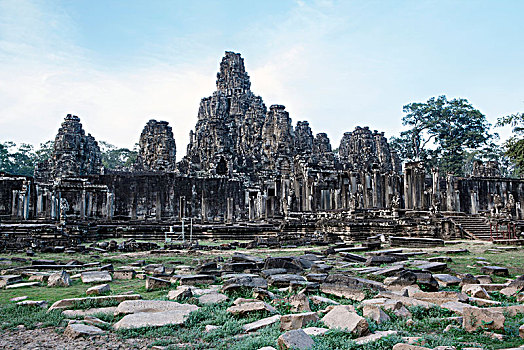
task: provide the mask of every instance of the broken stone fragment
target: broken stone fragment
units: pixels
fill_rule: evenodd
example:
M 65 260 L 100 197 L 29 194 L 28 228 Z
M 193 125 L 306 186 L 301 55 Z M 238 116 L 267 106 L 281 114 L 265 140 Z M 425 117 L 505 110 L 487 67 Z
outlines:
M 495 311 L 488 308 L 465 307 L 462 312 L 463 320 L 463 328 L 468 332 L 473 332 L 479 329 L 498 330 L 503 330 L 504 328 L 505 317 L 502 311 Z
M 369 332 L 368 327 L 368 323 L 365 318 L 360 316 L 351 308 L 345 305 L 337 305 L 339 306 L 334 306 L 332 310 L 327 313 L 322 319 L 322 322 L 331 329 L 339 329 L 348 332 L 356 334 L 358 336 L 367 335 Z
M 238 305 L 230 306 L 226 311 L 232 314 L 241 316 L 252 313 L 256 312 L 265 311 L 272 313 L 277 313 L 276 309 L 270 305 L 264 302 L 260 301 L 253 302 L 249 302 Z
M 166 280 L 159 278 L 148 276 L 146 278 L 146 284 L 145 286 L 147 291 L 149 291 L 161 289 L 166 289 L 170 287 L 172 283 L 168 280 Z
M 110 291 L 110 287 L 109 284 L 101 284 L 103 285 L 99 285 L 88 288 L 86 292 L 87 295 L 99 295 Z
M 87 325 L 82 323 L 70 323 L 66 328 L 64 332 L 64 336 L 71 338 L 87 337 L 95 335 L 103 334 L 104 332 L 103 330 L 97 327 L 91 325 Z
M 61 272 L 52 274 L 48 279 L 48 286 L 51 287 L 66 287 L 71 286 L 72 282 L 70 277 L 68 273 L 66 271 L 62 270 Z
M 277 341 L 278 345 L 281 350 L 292 349 L 296 349 L 301 350 L 310 349 L 315 345 L 314 340 L 301 329 L 293 330 L 286 332 L 279 337 Z
M 281 324 L 281 330 L 290 330 L 299 329 L 306 325 L 307 323 L 316 321 L 319 319 L 316 312 L 308 312 L 304 313 L 294 314 L 289 314 L 281 316 L 280 320 Z
M 112 278 L 109 272 L 105 271 L 91 271 L 89 272 L 85 272 L 81 273 L 81 279 L 83 283 L 102 283 L 111 282 Z

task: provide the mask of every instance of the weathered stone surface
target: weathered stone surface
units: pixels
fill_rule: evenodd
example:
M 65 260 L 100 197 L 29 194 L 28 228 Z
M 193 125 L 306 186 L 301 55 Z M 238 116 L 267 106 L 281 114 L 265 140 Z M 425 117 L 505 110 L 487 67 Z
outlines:
M 276 315 L 265 318 L 246 324 L 242 326 L 242 329 L 246 332 L 250 332 L 255 331 L 273 324 L 279 321 L 281 316 L 279 315 Z
M 266 311 L 272 313 L 277 313 L 276 309 L 270 305 L 264 302 L 258 301 L 254 301 L 232 306 L 227 309 L 228 312 L 235 315 L 240 315 L 240 316 L 255 312 Z
M 307 313 L 291 314 L 284 315 L 280 318 L 281 326 L 281 330 L 290 330 L 299 329 L 306 325 L 307 323 L 316 321 L 319 319 L 316 312 L 305 312 Z
M 471 285 L 464 285 L 462 288 L 462 292 L 467 294 L 473 297 L 478 298 L 487 299 L 491 299 L 490 295 L 488 293 L 480 284 L 475 284 Z
M 482 329 L 495 330 L 503 330 L 504 326 L 505 318 L 503 312 L 483 308 L 468 307 L 464 308 L 462 313 L 463 319 L 463 328 L 469 332 L 473 332 L 480 328 Z
M 117 308 L 115 315 L 122 314 L 127 314 L 147 312 L 155 312 L 178 311 L 189 312 L 197 310 L 199 308 L 197 306 L 189 304 L 183 304 L 176 302 L 172 301 L 152 300 L 127 300 L 120 303 Z
M 15 283 L 10 285 L 5 286 L 5 289 L 14 289 L 30 287 L 35 287 L 40 285 L 40 282 L 23 282 L 19 283 Z
M 113 272 L 113 279 L 118 280 L 129 280 L 135 278 L 136 273 L 135 270 L 118 270 Z
M 384 312 L 380 306 L 374 305 L 365 305 L 363 308 L 363 315 L 364 317 L 372 319 L 374 321 L 379 324 L 390 321 L 390 317 Z
M 354 339 L 355 343 L 359 345 L 361 345 L 373 342 L 389 336 L 397 334 L 397 331 L 377 331 L 376 333 Z
M 220 303 L 228 300 L 228 298 L 226 295 L 219 293 L 208 293 L 210 294 L 205 294 L 199 297 L 198 299 L 201 304 L 211 304 Z
M 216 277 L 215 276 L 199 274 L 200 275 L 189 275 L 181 276 L 179 279 L 180 284 L 183 285 L 190 285 L 205 284 L 209 284 L 213 283 L 216 279 Z
M 187 305 L 183 308 L 175 309 L 167 311 L 153 312 L 142 311 L 124 316 L 122 319 L 113 325 L 113 329 L 128 329 L 146 327 L 156 327 L 168 325 L 182 325 L 190 313 L 198 309 L 198 307 L 193 305 Z
M 459 285 L 461 283 L 461 279 L 455 276 L 454 276 L 447 274 L 433 274 L 433 278 L 435 278 L 441 287 L 447 287 Z
M 93 271 L 89 272 L 85 272 L 81 273 L 81 278 L 83 283 L 100 283 L 111 282 L 112 278 L 109 272 L 105 271 Z
M 116 305 L 115 307 L 109 307 L 93 308 L 82 310 L 84 309 L 76 310 L 66 310 L 62 311 L 62 314 L 66 317 L 74 318 L 79 317 L 84 317 L 97 314 L 114 314 L 117 309 Z
M 368 323 L 365 318 L 360 316 L 345 305 L 339 305 L 333 307 L 331 311 L 330 311 L 322 318 L 322 322 L 327 325 L 331 329 L 340 329 L 349 332 L 357 334 L 358 336 L 365 335 L 369 332 L 368 327 Z
M 103 334 L 104 332 L 103 330 L 97 327 L 91 325 L 87 325 L 82 323 L 71 323 L 65 328 L 64 335 L 70 338 L 87 337 L 95 335 Z
M 494 266 L 484 266 L 481 268 L 481 272 L 484 274 L 500 276 L 509 276 L 509 271 L 508 269 L 504 267 Z
M 103 285 L 99 285 L 88 288 L 86 292 L 87 295 L 99 295 L 110 291 L 110 287 L 109 284 L 101 284 Z
M 146 279 L 146 284 L 145 286 L 147 291 L 149 291 L 168 288 L 171 286 L 171 282 L 168 280 L 163 279 L 149 276 L 147 276 Z
M 307 282 L 307 281 L 303 276 L 291 274 L 276 274 L 278 275 L 273 275 L 269 276 L 268 280 L 268 284 L 271 286 L 280 287 L 285 287 L 289 286 L 292 282 Z
M 48 286 L 51 287 L 67 287 L 71 285 L 72 284 L 71 279 L 69 275 L 66 271 L 60 271 L 62 272 L 52 274 L 48 279 Z
M 263 278 L 259 277 L 243 276 L 238 277 L 234 277 L 226 280 L 223 284 L 222 291 L 230 291 L 243 288 L 261 288 L 266 289 L 268 285 L 267 281 Z
M 179 300 L 192 297 L 193 295 L 191 287 L 187 286 L 180 286 L 175 290 L 170 290 L 167 295 L 168 299 L 173 300 Z
M 299 350 L 312 348 L 314 345 L 314 340 L 302 330 L 298 329 L 299 330 L 292 330 L 285 333 L 280 336 L 277 341 L 278 345 L 281 350 L 290 349 L 299 349 Z
M 168 125 L 169 123 L 165 121 L 157 121 L 153 119 L 148 121 L 140 136 L 139 145 L 139 151 L 135 166 L 137 170 L 156 171 L 174 171 L 176 164 L 176 145 L 171 126 Z
M 76 298 L 58 300 L 48 309 L 50 310 L 59 309 L 63 309 L 71 307 L 79 303 L 89 302 L 93 305 L 100 305 L 111 301 L 115 301 L 122 302 L 128 300 L 136 300 L 141 299 L 141 295 L 137 294 L 130 294 L 126 295 L 115 295 L 94 297 Z

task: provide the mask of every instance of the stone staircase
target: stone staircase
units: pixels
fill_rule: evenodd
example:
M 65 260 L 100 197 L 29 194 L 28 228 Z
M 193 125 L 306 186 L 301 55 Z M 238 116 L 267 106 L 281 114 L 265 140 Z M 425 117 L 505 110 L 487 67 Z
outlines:
M 475 216 L 453 216 L 455 217 L 450 217 L 451 221 L 457 226 L 461 227 L 464 233 L 473 239 L 488 241 L 491 241 L 491 231 L 489 223 L 485 219 L 481 217 Z

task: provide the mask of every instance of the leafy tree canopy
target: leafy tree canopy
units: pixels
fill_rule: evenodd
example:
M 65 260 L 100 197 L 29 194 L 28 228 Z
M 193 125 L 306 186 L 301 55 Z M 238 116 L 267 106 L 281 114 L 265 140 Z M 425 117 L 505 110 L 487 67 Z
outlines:
M 498 119 L 496 126 L 500 127 L 505 126 L 509 126 L 513 127 L 513 132 L 515 135 L 511 137 L 504 143 L 505 151 L 505 155 L 511 159 L 515 163 L 517 167 L 517 172 L 524 176 L 524 113 L 517 113 L 511 115 L 505 116 Z
M 401 132 L 400 137 L 391 139 L 392 147 L 397 150 L 402 160 L 407 161 L 421 160 L 429 168 L 437 166 L 443 172 L 448 172 L 458 175 L 464 175 L 464 166 L 469 155 L 475 151 L 486 151 L 495 146 L 491 141 L 499 136 L 490 132 L 490 125 L 484 115 L 470 104 L 467 100 L 462 98 L 449 100 L 444 96 L 430 98 L 426 103 L 412 103 L 402 107 L 405 114 L 402 120 L 404 126 L 409 126 L 408 130 Z

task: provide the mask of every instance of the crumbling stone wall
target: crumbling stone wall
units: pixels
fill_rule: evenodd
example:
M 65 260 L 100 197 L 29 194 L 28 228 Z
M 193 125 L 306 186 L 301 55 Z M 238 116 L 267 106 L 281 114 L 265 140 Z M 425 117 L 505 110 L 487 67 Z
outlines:
M 174 171 L 176 167 L 176 145 L 171 126 L 165 121 L 157 121 L 152 119 L 148 121 L 140 136 L 139 145 L 139 153 L 136 160 L 135 169 L 143 171 Z

